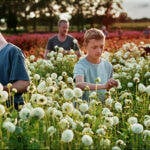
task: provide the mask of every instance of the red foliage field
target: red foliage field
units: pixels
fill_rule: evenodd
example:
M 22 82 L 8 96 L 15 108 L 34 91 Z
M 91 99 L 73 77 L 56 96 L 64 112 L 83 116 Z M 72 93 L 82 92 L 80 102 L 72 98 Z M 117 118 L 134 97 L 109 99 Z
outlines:
M 44 54 L 44 52 L 48 39 L 54 35 L 56 33 L 51 33 L 41 34 L 37 33 L 35 34 L 30 34 L 12 35 L 5 35 L 5 37 L 7 40 L 7 41 L 12 43 L 16 45 L 21 48 L 26 55 L 27 56 L 34 54 L 37 58 L 42 58 Z M 105 50 L 110 51 L 115 51 L 120 48 L 123 44 L 130 42 L 134 42 L 135 44 L 139 45 L 140 42 L 144 42 L 146 44 L 150 43 L 150 39 L 145 37 L 144 38 L 143 32 L 135 31 L 124 31 L 123 34 L 120 39 L 117 32 L 113 32 L 109 33 L 109 37 L 106 39 L 106 43 Z M 69 33 L 73 36 L 78 40 L 81 50 L 82 50 L 83 37 L 84 33 L 80 32 L 72 32 L 74 33 Z

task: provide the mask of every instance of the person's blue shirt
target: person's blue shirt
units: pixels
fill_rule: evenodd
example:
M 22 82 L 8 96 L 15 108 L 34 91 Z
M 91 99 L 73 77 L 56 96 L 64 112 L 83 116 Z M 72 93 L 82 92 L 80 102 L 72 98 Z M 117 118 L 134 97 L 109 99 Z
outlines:
M 8 83 L 12 83 L 16 81 L 21 80 L 29 81 L 29 77 L 25 66 L 25 59 L 23 54 L 21 50 L 16 46 L 10 43 L 8 43 L 5 47 L 0 50 L 0 83 L 2 83 L 5 87 Z M 14 98 L 14 102 L 17 103 L 23 103 L 22 93 L 17 93 Z
M 99 78 L 101 79 L 101 82 L 96 84 L 104 84 L 112 77 L 113 71 L 111 63 L 110 63 L 107 61 L 103 59 L 100 60 L 102 61 L 98 64 L 93 64 L 86 60 L 88 59 L 85 58 L 83 58 L 79 60 L 75 66 L 74 69 L 73 74 L 74 72 L 74 76 L 73 78 L 75 79 L 77 75 L 80 75 L 84 77 L 84 81 L 86 82 L 95 84 L 96 83 L 96 79 Z M 100 100 L 104 101 L 105 97 L 106 90 L 98 90 L 97 92 L 98 96 L 100 99 Z M 89 96 L 92 91 L 85 91 L 82 98 L 84 99 L 82 100 L 89 100 Z

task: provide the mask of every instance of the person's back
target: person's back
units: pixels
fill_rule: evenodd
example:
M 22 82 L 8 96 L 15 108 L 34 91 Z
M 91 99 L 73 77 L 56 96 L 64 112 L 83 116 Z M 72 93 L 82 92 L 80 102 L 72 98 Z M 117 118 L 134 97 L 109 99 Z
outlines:
M 1 34 L 0 35 L 0 59 L 1 57 L 0 66 L 0 83 L 2 84 L 5 91 L 11 91 L 14 87 L 17 91 L 16 95 L 15 93 L 14 101 L 14 105 L 17 110 L 19 105 L 23 105 L 24 103 L 22 96 L 22 93 L 26 91 L 29 84 L 30 84 L 29 79 L 25 65 L 23 53 L 21 51 L 18 47 L 10 43 L 7 43 L 7 42 Z M 12 84 L 9 90 L 7 85 L 10 83 L 11 84 Z M 9 104 L 11 103 L 7 101 L 7 106 L 11 105 Z

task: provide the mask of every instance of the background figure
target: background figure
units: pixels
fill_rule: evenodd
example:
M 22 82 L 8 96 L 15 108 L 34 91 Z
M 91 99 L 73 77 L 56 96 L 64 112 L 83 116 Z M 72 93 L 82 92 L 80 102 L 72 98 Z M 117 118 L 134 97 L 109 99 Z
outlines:
M 106 28 L 106 26 L 102 26 L 102 28 L 101 28 L 106 38 L 109 37 L 109 34 Z
M 11 89 L 12 90 L 13 88 L 17 89 L 17 92 L 14 97 L 14 106 L 17 110 L 19 105 L 23 105 L 24 103 L 22 96 L 22 93 L 26 91 L 30 83 L 29 81 L 29 77 L 26 70 L 25 65 L 24 59 L 25 59 L 21 50 L 16 46 L 10 43 L 8 43 L 2 35 L 0 32 L 0 83 L 2 84 L 5 91 L 9 91 L 8 90 L 7 84 L 10 83 L 12 84 Z M 10 101 L 7 101 L 7 107 L 9 107 L 11 99 Z
M 122 27 L 119 27 L 117 32 L 118 34 L 118 38 L 121 39 L 122 39 L 123 32 L 121 28 Z
M 148 26 L 143 32 L 143 33 L 145 37 L 146 38 L 150 38 L 150 26 Z
M 79 60 L 76 64 L 74 68 L 74 76 L 75 82 L 77 87 L 80 88 L 85 91 L 82 99 L 88 101 L 89 99 L 90 92 L 95 90 L 97 93 L 100 100 L 104 101 L 105 97 L 106 90 L 109 90 L 110 88 L 118 85 L 118 82 L 116 81 L 112 78 L 113 70 L 112 65 L 108 62 L 107 61 L 102 59 L 101 56 L 104 49 L 105 41 L 105 36 L 103 32 L 102 31 L 95 28 L 90 28 L 92 29 L 87 30 L 84 35 L 84 45 L 87 52 L 87 55 L 83 58 Z
M 78 41 L 70 35 L 68 34 L 69 26 L 69 22 L 66 20 L 59 20 L 58 23 L 58 34 L 49 39 L 46 47 L 45 56 L 44 56 L 47 60 L 47 53 L 51 51 L 56 51 L 55 46 L 61 47 L 64 48 L 65 51 L 69 53 L 69 52 L 72 48 L 79 57 L 80 55 L 79 47 L 78 45 Z

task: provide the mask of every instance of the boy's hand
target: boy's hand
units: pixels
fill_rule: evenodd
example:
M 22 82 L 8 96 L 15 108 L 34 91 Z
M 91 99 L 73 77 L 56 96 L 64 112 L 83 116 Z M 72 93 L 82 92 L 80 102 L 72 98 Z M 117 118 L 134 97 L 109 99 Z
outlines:
M 112 78 L 111 79 L 110 78 L 106 84 L 106 89 L 108 90 L 113 87 L 117 87 L 118 86 L 118 82 Z

